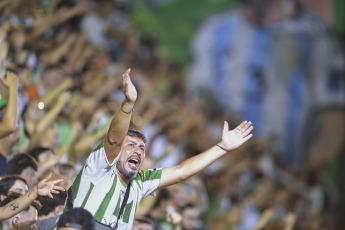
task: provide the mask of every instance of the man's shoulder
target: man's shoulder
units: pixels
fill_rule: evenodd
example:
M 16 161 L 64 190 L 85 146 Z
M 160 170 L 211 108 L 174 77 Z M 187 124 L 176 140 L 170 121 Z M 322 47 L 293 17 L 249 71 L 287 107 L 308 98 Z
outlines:
M 150 169 L 143 171 L 145 170 L 140 170 L 135 180 L 139 182 L 139 181 L 143 182 L 151 180 L 160 179 L 161 177 L 162 172 L 162 168 L 153 168 L 155 169 Z
M 105 158 L 105 154 L 102 153 L 106 150 L 104 150 L 104 138 L 100 143 L 95 146 L 90 153 L 86 161 L 86 165 L 87 164 L 93 161 L 97 161 L 104 156 Z
M 102 139 L 98 145 L 96 145 L 96 147 L 90 152 L 92 153 L 97 151 L 103 148 L 104 148 L 105 139 Z

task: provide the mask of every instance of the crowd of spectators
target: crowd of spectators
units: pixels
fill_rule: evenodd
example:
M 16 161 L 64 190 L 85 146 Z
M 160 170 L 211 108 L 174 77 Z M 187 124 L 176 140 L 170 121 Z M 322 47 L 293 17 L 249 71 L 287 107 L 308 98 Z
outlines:
M 81 1 L 59 0 L 46 1 L 26 0 L 1 0 L 0 5 L 0 67 L 1 71 L 0 126 L 0 196 L 2 201 L 13 192 L 24 194 L 51 173 L 53 179 L 65 179 L 59 185 L 68 190 L 89 153 L 105 136 L 112 114 L 121 106 L 121 75 L 127 67 L 132 69 L 131 77 L 138 90 L 138 98 L 133 115 L 131 127 L 144 132 L 149 139 L 143 169 L 172 166 L 189 157 L 208 148 L 221 139 L 220 132 L 224 120 L 230 121 L 230 127 L 238 123 L 237 117 L 233 117 L 206 96 L 189 99 L 185 83 L 185 75 L 170 61 L 159 56 L 154 37 L 139 35 L 130 24 L 131 1 L 113 0 L 95 0 Z M 325 176 L 325 168 L 298 171 L 283 162 L 274 152 L 274 139 L 264 140 L 255 137 L 249 143 L 213 164 L 203 172 L 185 182 L 158 191 L 157 196 L 145 198 L 139 207 L 133 229 L 234 229 L 238 230 L 261 229 L 308 229 L 312 230 L 331 229 L 341 229 L 339 201 L 342 197 L 334 183 Z M 1 222 L 2 230 L 8 229 L 11 224 L 36 224 L 38 229 L 48 230 L 62 213 L 66 192 L 62 191 L 51 198 L 42 196 L 17 218 Z M 89 229 L 94 224 L 80 222 L 78 218 L 87 218 L 89 214 L 79 209 L 65 213 L 58 227 L 64 227 L 71 223 L 81 229 Z M 7 205 L 7 201 L 1 202 L 0 206 Z

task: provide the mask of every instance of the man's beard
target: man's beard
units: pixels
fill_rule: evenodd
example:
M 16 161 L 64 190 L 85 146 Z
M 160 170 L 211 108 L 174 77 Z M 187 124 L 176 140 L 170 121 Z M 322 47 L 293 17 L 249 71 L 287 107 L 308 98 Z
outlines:
M 117 165 L 118 171 L 121 175 L 123 177 L 126 179 L 130 180 L 135 178 L 137 176 L 138 172 L 129 172 L 124 169 L 125 168 L 120 166 L 123 166 L 120 164 L 124 161 L 119 161 L 121 160 L 117 161 Z
M 136 177 L 138 173 L 137 172 L 131 173 L 127 171 L 124 171 L 122 174 L 123 177 L 130 180 L 135 178 Z

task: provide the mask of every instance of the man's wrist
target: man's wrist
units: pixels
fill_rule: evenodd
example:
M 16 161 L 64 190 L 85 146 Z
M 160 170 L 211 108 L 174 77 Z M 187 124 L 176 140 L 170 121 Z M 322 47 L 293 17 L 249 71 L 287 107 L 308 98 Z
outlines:
M 127 114 L 131 114 L 134 110 L 134 103 L 128 102 L 124 102 L 122 103 L 120 108 L 123 113 Z
M 38 190 L 38 184 L 35 186 L 30 190 L 29 191 L 27 194 L 29 195 L 26 195 L 30 198 L 31 197 L 32 198 L 33 196 L 35 200 L 39 195 Z
M 232 151 L 226 147 L 224 147 L 221 143 L 217 143 L 219 144 L 216 144 L 216 146 L 223 150 L 227 152 L 228 152 Z

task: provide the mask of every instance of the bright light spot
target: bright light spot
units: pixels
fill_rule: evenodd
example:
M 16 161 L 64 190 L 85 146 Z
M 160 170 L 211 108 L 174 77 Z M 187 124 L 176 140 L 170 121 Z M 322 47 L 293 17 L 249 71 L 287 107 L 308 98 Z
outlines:
M 42 110 L 43 108 L 44 110 L 44 103 L 43 102 L 39 102 L 38 104 L 38 108 Z

